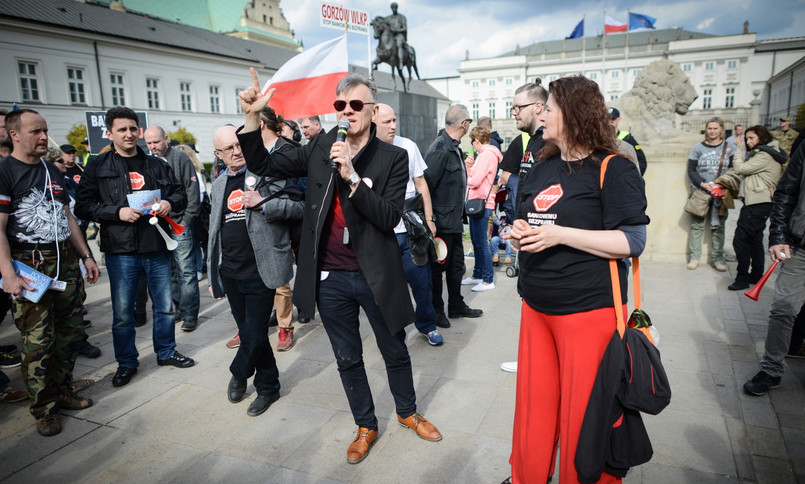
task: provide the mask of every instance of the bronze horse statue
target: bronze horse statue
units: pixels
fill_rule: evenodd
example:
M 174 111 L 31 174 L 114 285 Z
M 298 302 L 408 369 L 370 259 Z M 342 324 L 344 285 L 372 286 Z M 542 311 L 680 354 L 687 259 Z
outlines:
M 379 41 L 376 51 L 377 55 L 376 59 L 372 62 L 371 71 L 372 77 L 379 64 L 385 63 L 391 65 L 391 73 L 395 91 L 397 88 L 396 84 L 395 69 L 396 69 L 403 82 L 403 86 L 405 93 L 409 90 L 412 77 L 412 67 L 418 78 L 421 80 L 416 63 L 416 56 L 414 48 L 406 43 L 404 59 L 398 59 L 397 48 L 393 35 L 384 17 L 378 16 L 373 19 L 371 24 L 374 31 L 374 38 L 378 39 Z M 408 78 L 407 82 L 403 71 L 403 67 L 407 67 L 408 73 Z

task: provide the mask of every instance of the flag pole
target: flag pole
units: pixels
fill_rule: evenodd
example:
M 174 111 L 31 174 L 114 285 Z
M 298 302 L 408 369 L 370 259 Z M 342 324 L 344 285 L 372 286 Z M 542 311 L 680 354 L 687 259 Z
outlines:
M 627 27 L 624 50 L 625 55 L 624 72 L 622 95 L 626 93 L 628 82 L 627 83 L 628 74 L 628 67 L 629 45 L 629 32 L 631 27 L 630 22 L 630 9 L 627 9 L 627 23 L 628 21 Z
M 605 102 L 607 101 L 607 92 L 606 69 L 606 12 L 604 9 L 603 14 L 603 24 L 602 47 L 602 92 Z
M 582 75 L 586 77 L 585 60 L 586 39 L 584 34 L 582 34 Z M 583 15 L 583 19 L 582 21 L 584 26 L 586 23 L 586 14 Z

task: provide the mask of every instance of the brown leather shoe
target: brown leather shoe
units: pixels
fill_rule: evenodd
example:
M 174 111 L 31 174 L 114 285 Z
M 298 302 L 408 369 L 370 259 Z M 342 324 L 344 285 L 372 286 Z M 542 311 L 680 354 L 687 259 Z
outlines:
M 360 427 L 354 441 L 350 445 L 347 452 L 347 459 L 349 464 L 356 464 L 364 460 L 377 437 L 377 431 Z
M 414 430 L 420 438 L 430 441 L 436 442 L 441 440 L 442 436 L 435 426 L 422 417 L 419 413 L 415 413 L 404 420 L 398 413 L 397 417 L 400 424 L 402 426 L 410 428 Z

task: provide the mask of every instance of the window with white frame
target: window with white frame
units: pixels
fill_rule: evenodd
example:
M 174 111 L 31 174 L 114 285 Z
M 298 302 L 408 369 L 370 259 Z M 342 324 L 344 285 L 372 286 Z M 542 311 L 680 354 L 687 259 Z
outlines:
M 472 106 L 472 117 L 475 121 L 476 120 L 480 117 L 480 110 L 479 103 L 473 103 Z
M 736 69 L 737 67 L 737 60 L 729 60 L 727 63 L 727 68 L 730 69 Z
M 610 96 L 610 101 L 614 101 L 618 99 L 619 97 L 619 95 L 615 94 L 611 95 Z
M 705 70 L 714 70 L 715 64 L 714 62 L 705 62 Z
M 69 94 L 71 104 L 86 104 L 86 100 L 84 78 L 84 69 L 73 67 L 68 67 L 67 70 Z
M 513 83 L 513 79 L 511 78 L 506 78 L 505 81 L 505 85 L 507 86 L 511 86 Z
M 505 106 L 505 117 L 510 120 L 513 116 L 511 112 L 513 104 L 513 102 L 511 101 L 506 101 Z
M 619 71 L 617 70 L 612 70 L 610 73 L 610 77 L 613 79 L 619 78 Z
M 496 103 L 494 102 L 489 102 L 488 105 L 488 116 L 493 119 L 496 119 Z
M 735 102 L 735 87 L 727 87 L 726 90 L 725 104 L 725 108 L 734 108 Z
M 494 87 L 496 83 L 496 80 L 494 79 L 489 79 L 488 82 L 488 86 L 490 87 Z
M 636 77 L 635 78 L 640 74 L 641 70 L 642 69 L 633 69 L 632 72 L 632 77 Z
M 692 70 L 692 65 L 689 63 L 687 63 L 682 65 L 682 69 L 684 72 L 688 72 Z
M 37 64 L 33 62 L 18 61 L 18 71 L 20 84 L 21 98 L 22 101 L 40 101 L 40 94 L 38 86 L 37 69 Z
M 121 73 L 110 73 L 110 82 L 112 97 L 112 104 L 115 106 L 125 106 L 126 104 L 125 98 L 124 75 Z
M 220 101 L 219 86 L 213 85 L 209 85 L 210 105 L 210 111 L 213 113 L 221 113 L 220 105 Z
M 702 104 L 702 108 L 705 109 L 711 109 L 712 105 L 712 89 L 704 89 L 703 91 Z
M 244 88 L 236 88 L 235 91 L 235 97 L 236 113 L 239 114 L 244 114 L 244 112 L 242 106 L 240 102 L 240 92 L 246 89 Z
M 180 102 L 182 111 L 192 111 L 192 105 L 191 82 L 180 82 Z
M 590 80 L 597 80 L 598 74 L 597 76 L 597 72 L 590 72 L 588 76 Z
M 477 80 L 472 80 L 471 83 L 471 87 L 475 88 L 479 87 L 479 81 Z
M 160 109 L 159 86 L 159 80 L 155 78 L 146 78 L 146 84 L 147 104 L 149 109 Z

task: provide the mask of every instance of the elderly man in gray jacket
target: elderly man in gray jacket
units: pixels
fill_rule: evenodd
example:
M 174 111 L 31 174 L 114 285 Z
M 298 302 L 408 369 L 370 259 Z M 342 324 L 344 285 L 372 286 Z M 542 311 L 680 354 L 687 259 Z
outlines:
M 239 332 L 241 344 L 230 366 L 232 377 L 228 386 L 228 398 L 233 403 L 239 402 L 245 394 L 248 378 L 255 374 L 254 383 L 257 397 L 248 408 L 248 416 L 258 416 L 279 398 L 280 383 L 277 366 L 268 338 L 268 327 L 275 289 L 288 283 L 293 275 L 293 259 L 287 220 L 302 220 L 304 202 L 294 200 L 284 195 L 286 180 L 255 175 L 247 170 L 244 157 L 234 127 L 224 126 L 215 131 L 214 138 L 215 154 L 227 164 L 227 170 L 213 182 L 211 194 L 208 270 L 211 296 L 219 299 L 226 295 Z

